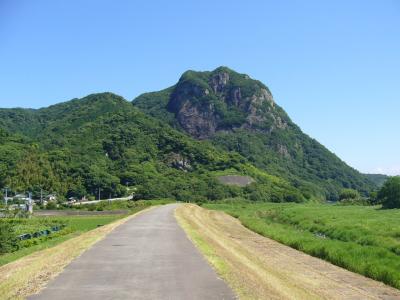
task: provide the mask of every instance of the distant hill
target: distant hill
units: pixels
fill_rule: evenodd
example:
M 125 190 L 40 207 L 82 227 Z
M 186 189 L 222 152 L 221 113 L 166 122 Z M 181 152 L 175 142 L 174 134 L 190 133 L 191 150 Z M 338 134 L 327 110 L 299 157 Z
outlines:
M 365 174 L 366 177 L 371 181 L 378 187 L 382 187 L 383 185 L 389 177 L 389 176 L 381 174 Z
M 299 190 L 307 198 L 336 200 L 341 189 L 346 188 L 358 189 L 362 194 L 366 194 L 376 185 L 369 178 L 346 164 L 335 155 L 315 140 L 304 134 L 298 126 L 294 124 L 286 113 L 275 101 L 269 89 L 259 81 L 252 79 L 247 75 L 238 73 L 226 67 L 220 67 L 212 71 L 200 72 L 188 71 L 183 74 L 176 85 L 159 92 L 147 93 L 140 96 L 133 100 L 133 104 L 142 111 L 186 133 L 197 140 L 208 140 L 221 151 L 237 152 L 247 159 L 258 168 L 288 181 Z

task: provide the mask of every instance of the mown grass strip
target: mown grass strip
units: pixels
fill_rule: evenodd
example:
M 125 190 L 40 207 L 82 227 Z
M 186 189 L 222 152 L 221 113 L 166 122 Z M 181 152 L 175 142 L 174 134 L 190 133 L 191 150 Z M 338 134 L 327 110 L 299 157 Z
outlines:
M 29 295 L 39 292 L 47 283 L 50 280 L 62 271 L 65 266 L 69 264 L 72 260 L 80 255 L 85 251 L 103 238 L 118 226 L 122 224 L 139 213 L 135 214 L 86 232 L 76 237 L 70 239 L 53 247 L 38 251 L 15 261 L 0 267 L 0 291 L 1 299 L 23 299 Z
M 214 268 L 220 277 L 224 279 L 234 291 L 240 299 L 319 299 L 319 298 L 301 288 L 296 287 L 292 282 L 287 282 L 282 274 L 279 274 L 269 267 L 264 265 L 257 255 L 236 242 L 231 236 L 236 234 L 237 224 L 233 224 L 229 216 L 220 214 L 215 220 L 216 215 L 195 205 L 183 205 L 176 209 L 175 215 L 179 223 L 196 246 Z M 249 231 L 240 225 L 240 230 Z M 223 220 L 217 219 L 222 216 Z
M 183 205 L 178 208 L 176 213 L 178 217 L 182 217 L 192 230 L 187 231 L 190 236 L 193 230 L 213 251 L 213 255 L 217 255 L 228 267 L 226 273 L 222 273 L 223 277 L 230 285 L 241 299 L 400 299 L 400 291 L 376 281 L 338 267 L 322 260 L 308 255 L 265 237 L 245 228 L 238 220 L 222 212 L 204 209 L 194 205 Z M 207 246 L 205 251 L 207 255 Z
M 291 247 L 316 257 L 321 258 L 336 265 L 379 281 L 400 289 L 400 210 L 381 210 L 376 207 L 323 205 L 258 203 L 251 204 L 245 203 L 234 203 L 230 205 L 222 204 L 207 204 L 207 208 L 222 210 L 239 219 L 244 226 L 260 234 L 273 239 Z
M 214 268 L 221 277 L 226 278 L 229 271 L 229 267 L 228 266 L 221 257 L 217 255 L 212 246 L 203 239 L 193 225 L 188 222 L 182 214 L 176 213 L 175 212 L 175 216 L 178 221 L 179 225 L 184 229 L 186 233 L 189 238 L 193 243 L 200 251 Z

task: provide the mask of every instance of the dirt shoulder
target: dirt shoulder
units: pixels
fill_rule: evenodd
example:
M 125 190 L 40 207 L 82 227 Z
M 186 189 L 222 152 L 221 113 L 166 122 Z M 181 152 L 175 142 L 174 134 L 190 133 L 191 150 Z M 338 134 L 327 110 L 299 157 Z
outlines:
M 400 291 L 373 280 L 338 267 L 319 259 L 310 256 L 255 233 L 246 228 L 236 219 L 222 212 L 203 209 L 195 205 L 186 204 L 176 209 L 176 217 L 189 236 L 219 273 L 232 287 L 241 299 L 400 299 Z
M 0 267 L 0 299 L 23 299 L 28 296 L 39 292 L 48 282 L 62 271 L 72 260 L 80 255 L 86 250 L 102 239 L 114 229 L 125 222 L 148 209 L 145 209 L 135 214 L 87 232 L 79 236 L 66 241 L 54 247 L 39 251 L 10 263 Z

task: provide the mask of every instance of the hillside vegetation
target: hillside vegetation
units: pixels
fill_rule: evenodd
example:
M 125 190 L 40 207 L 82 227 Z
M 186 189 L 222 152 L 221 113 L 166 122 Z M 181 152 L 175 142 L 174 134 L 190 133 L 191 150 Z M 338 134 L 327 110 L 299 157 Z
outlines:
M 50 192 L 54 192 L 63 197 L 97 196 L 99 188 L 101 198 L 117 197 L 127 193 L 127 186 L 135 191 L 135 198 L 139 199 L 169 198 L 185 201 L 202 201 L 220 199 L 235 196 L 242 196 L 256 200 L 267 199 L 274 201 L 304 201 L 302 194 L 286 180 L 257 169 L 238 153 L 217 150 L 212 144 L 206 141 L 197 141 L 161 121 L 146 115 L 119 96 L 109 93 L 93 94 L 93 95 L 37 110 L 6 109 L 1 111 L 3 118 L 0 140 L 0 185 L 10 187 L 12 191 L 31 191 L 35 197 L 39 197 L 40 189 Z M 248 175 L 255 179 L 255 183 L 243 188 L 223 185 L 216 178 L 225 173 Z M 21 115 L 28 114 L 29 118 L 23 118 L 24 126 L 13 123 L 16 114 Z
M 381 174 L 365 174 L 369 180 L 373 182 L 379 187 L 383 186 L 383 185 L 389 177 L 389 176 Z
M 186 71 L 176 85 L 161 91 L 143 94 L 131 103 L 112 93 L 100 93 L 39 109 L 0 109 L 0 187 L 11 187 L 11 193 L 30 191 L 38 199 L 41 189 L 48 193 L 57 193 L 61 198 L 70 197 L 108 198 L 121 196 L 134 191 L 136 199 L 170 198 L 182 201 L 205 201 L 233 197 L 276 202 L 292 202 L 338 200 L 340 192 L 344 187 L 354 189 L 365 195 L 377 188 L 376 184 L 346 164 L 320 144 L 303 133 L 300 129 L 275 102 L 270 91 L 263 83 L 224 67 L 220 67 L 211 72 Z M 223 175 L 237 175 L 250 176 L 254 182 L 243 187 L 223 185 L 217 178 Z
M 270 91 L 264 84 L 244 74 L 240 74 L 226 67 L 221 67 L 211 72 L 203 72 L 187 71 L 182 75 L 177 84 L 163 91 L 144 94 L 136 98 L 132 103 L 137 107 L 149 115 L 156 117 L 200 140 L 208 140 L 222 151 L 236 152 L 247 158 L 253 165 L 274 175 L 284 178 L 300 190 L 304 198 L 337 200 L 341 189 L 346 188 L 358 189 L 364 195 L 376 187 L 375 183 L 362 174 L 347 165 L 335 155 L 315 140 L 304 134 L 298 126 L 294 124 L 284 110 L 276 104 Z

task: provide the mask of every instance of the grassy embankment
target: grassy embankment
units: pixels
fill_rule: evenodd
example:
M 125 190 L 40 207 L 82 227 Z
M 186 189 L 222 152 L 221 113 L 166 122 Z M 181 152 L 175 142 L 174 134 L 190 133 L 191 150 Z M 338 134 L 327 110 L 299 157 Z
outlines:
M 222 210 L 239 219 L 248 228 L 258 233 L 316 257 L 326 260 L 334 264 L 352 271 L 383 282 L 400 289 L 400 210 L 383 210 L 376 207 L 352 206 L 345 206 L 309 204 L 237 203 L 233 202 L 229 204 L 208 204 L 203 206 L 211 209 Z

